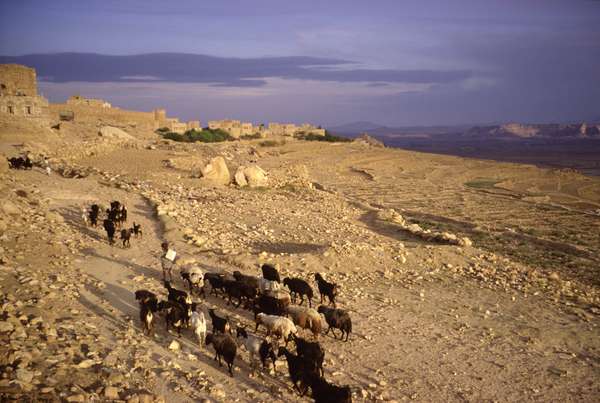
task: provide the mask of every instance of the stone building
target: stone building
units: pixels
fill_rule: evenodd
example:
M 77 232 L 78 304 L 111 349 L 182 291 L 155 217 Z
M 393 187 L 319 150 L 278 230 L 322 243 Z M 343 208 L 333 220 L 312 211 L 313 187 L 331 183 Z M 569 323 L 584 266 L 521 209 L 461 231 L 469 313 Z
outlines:
M 37 94 L 37 84 L 36 73 L 34 69 L 22 65 L 10 64 L 0 64 L 0 114 L 4 115 L 25 117 L 46 122 L 49 118 L 49 104 L 47 99 Z
M 187 122 L 187 130 L 197 130 L 201 129 L 201 122 L 198 120 L 192 120 Z
M 247 135 L 251 135 L 260 131 L 260 129 L 249 122 L 242 122 L 238 120 L 213 120 L 208 122 L 208 127 L 212 130 L 220 129 L 229 133 L 232 137 L 237 138 Z
M 165 109 L 153 109 L 154 121 L 154 129 L 167 128 L 171 132 L 177 133 L 181 134 L 186 132 L 187 130 L 200 128 L 200 121 L 196 120 L 194 121 L 190 121 L 186 123 L 180 122 L 178 118 L 168 118 Z
M 272 122 L 268 124 L 268 133 L 273 135 L 288 136 L 296 136 L 306 134 L 312 134 L 324 136 L 326 131 L 311 124 L 305 123 L 300 126 L 294 124 L 288 123 L 278 123 Z

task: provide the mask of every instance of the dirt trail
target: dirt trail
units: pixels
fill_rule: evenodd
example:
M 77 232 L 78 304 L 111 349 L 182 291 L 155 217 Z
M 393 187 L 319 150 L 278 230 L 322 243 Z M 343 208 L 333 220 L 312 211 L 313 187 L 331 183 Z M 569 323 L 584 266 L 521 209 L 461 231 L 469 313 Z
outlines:
M 85 259 L 78 261 L 88 284 L 80 293 L 80 302 L 88 311 L 91 322 L 100 329 L 114 345 L 117 361 L 133 363 L 141 357 L 148 359 L 143 363 L 146 370 L 152 369 L 157 377 L 152 377 L 148 384 L 154 393 L 165 397 L 168 402 L 184 402 L 205 397 L 224 401 L 226 395 L 240 396 L 247 395 L 263 401 L 279 397 L 285 402 L 295 398 L 283 380 L 268 375 L 250 376 L 247 353 L 240 348 L 236 362 L 235 379 L 230 378 L 213 360 L 214 352 L 212 348 L 198 347 L 196 340 L 187 330 L 181 338 L 164 330 L 164 319 L 158 317 L 153 338 L 143 336 L 139 318 L 139 310 L 133 291 L 143 288 L 151 290 L 166 297 L 159 260 L 161 243 L 164 239 L 161 223 L 156 219 L 154 209 L 143 197 L 136 194 L 101 185 L 93 180 L 87 180 L 63 181 L 60 191 L 53 191 L 52 186 L 40 189 L 52 199 L 51 208 L 61 213 L 67 222 L 91 246 L 82 250 Z M 85 225 L 78 206 L 96 199 L 97 195 L 102 195 L 101 200 L 106 204 L 113 200 L 119 200 L 128 207 L 128 226 L 135 222 L 142 225 L 143 234 L 141 238 L 131 237 L 131 248 L 123 248 L 119 239 L 114 246 L 108 245 L 105 232 L 100 225 L 95 229 Z M 230 314 L 239 323 L 251 324 L 251 317 L 248 313 L 228 307 L 222 299 L 209 296 L 206 301 L 196 298 L 202 308 L 209 323 L 208 308 L 216 308 L 218 312 Z M 172 376 L 178 377 L 178 384 L 187 374 L 194 375 L 187 381 L 189 389 L 197 389 L 200 384 L 204 389 L 193 394 L 173 391 L 174 384 L 168 381 Z M 146 350 L 143 355 L 135 356 L 125 344 L 133 341 L 134 345 L 143 345 Z M 167 348 L 174 339 L 181 344 L 181 351 L 173 352 Z M 180 289 L 186 289 L 177 272 L 174 272 L 174 285 Z M 278 362 L 278 373 L 288 373 L 283 362 Z M 184 250 L 178 249 L 182 257 L 189 257 Z M 203 267 L 215 267 L 206 260 Z

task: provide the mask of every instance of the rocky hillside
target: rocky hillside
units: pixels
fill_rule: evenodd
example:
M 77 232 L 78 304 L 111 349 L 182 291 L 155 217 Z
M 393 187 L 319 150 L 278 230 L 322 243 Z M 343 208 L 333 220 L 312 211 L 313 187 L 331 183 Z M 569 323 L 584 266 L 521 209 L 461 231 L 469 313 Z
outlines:
M 0 187 L 0 282 L 2 286 L 0 334 L 0 395 L 3 401 L 252 402 L 310 401 L 310 396 L 300 397 L 292 388 L 285 359 L 280 358 L 274 368 L 253 370 L 248 353 L 239 343 L 233 378 L 214 361 L 214 347 L 201 346 L 190 329 L 166 332 L 164 318 L 159 315 L 152 335 L 144 335 L 134 291 L 145 288 L 167 299 L 160 268 L 160 243 L 168 240 L 184 264 L 196 265 L 206 272 L 260 274 L 260 264 L 272 263 L 283 275 L 304 278 L 316 292 L 312 307 L 320 305 L 313 273 L 318 272 L 341 287 L 337 303 L 352 316 L 353 328 L 348 343 L 321 333 L 319 341 L 325 350 L 324 376 L 332 383 L 351 386 L 353 401 L 596 401 L 599 394 L 600 325 L 600 180 L 565 171 L 412 152 L 377 147 L 366 141 L 325 144 L 289 139 L 241 141 L 207 145 L 175 143 L 147 133 L 115 131 L 88 125 L 46 130 L 13 123 L 0 125 L 0 150 L 6 157 L 28 151 L 38 165 L 31 170 L 10 170 L 2 164 Z M 141 223 L 144 236 L 131 239 L 131 248 L 109 245 L 102 227 L 90 227 L 81 215 L 92 203 L 107 203 L 119 199 L 129 210 L 128 224 Z M 207 317 L 210 308 L 254 332 L 253 314 L 215 295 L 193 297 Z M 173 286 L 187 289 L 176 271 Z

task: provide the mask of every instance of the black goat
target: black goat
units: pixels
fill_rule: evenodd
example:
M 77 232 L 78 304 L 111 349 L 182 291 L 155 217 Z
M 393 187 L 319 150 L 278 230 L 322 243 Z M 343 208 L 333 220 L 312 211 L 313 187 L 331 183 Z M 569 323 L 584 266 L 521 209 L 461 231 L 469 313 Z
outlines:
M 212 323 L 213 333 L 219 332 L 224 334 L 225 333 L 230 333 L 231 331 L 228 318 L 223 318 L 219 316 L 215 313 L 214 309 L 209 309 L 209 315 L 211 319 Z
M 257 290 L 251 285 L 244 282 L 238 281 L 227 281 L 227 279 L 224 283 L 225 293 L 229 296 L 228 303 L 233 303 L 232 299 L 234 298 L 238 300 L 236 307 L 237 309 L 242 302 L 243 299 L 250 301 L 254 299 L 257 294 Z
M 185 323 L 187 315 L 182 306 L 177 303 L 172 301 L 167 301 L 171 303 L 163 305 L 164 309 L 166 312 L 166 329 L 168 333 L 170 325 L 177 330 L 179 338 L 181 335 L 181 330 Z M 162 300 L 159 304 L 159 308 L 163 304 Z
M 305 395 L 308 389 L 308 384 L 307 380 L 311 374 L 309 373 L 309 369 L 306 364 L 305 360 L 297 355 L 292 353 L 284 347 L 280 347 L 278 351 L 278 357 L 285 355 L 287 361 L 290 378 L 295 388 L 301 396 Z
M 242 274 L 240 271 L 233 271 L 233 276 L 237 281 L 242 282 L 258 290 L 259 286 L 259 278 L 258 278 L 254 276 Z
M 281 283 L 280 275 L 279 274 L 277 270 L 274 266 L 264 263 L 261 268 L 262 272 L 264 278 L 270 281 L 275 281 L 279 283 Z
M 100 209 L 98 205 L 96 204 L 92 204 L 91 209 L 88 213 L 89 220 L 91 226 L 96 227 L 99 215 Z
M 321 297 L 321 303 L 323 303 L 323 296 L 327 296 L 331 305 L 332 303 L 334 307 L 336 306 L 335 299 L 337 292 L 338 288 L 336 284 L 328 282 L 324 280 L 320 273 L 315 273 L 314 278 L 317 283 L 319 292 Z
M 143 235 L 142 229 L 141 228 L 141 224 L 136 224 L 134 221 L 133 224 L 133 228 L 132 226 L 133 233 L 136 238 L 139 236 L 142 237 Z
M 344 339 L 344 333 L 346 333 L 346 337 L 345 341 L 348 341 L 348 337 L 352 330 L 352 324 L 350 316 L 348 312 L 342 309 L 330 308 L 323 305 L 318 307 L 318 312 L 323 314 L 329 327 L 325 333 L 326 335 L 331 330 L 335 338 L 337 339 L 334 329 L 339 329 L 342 331 L 340 340 Z
M 204 273 L 204 280 L 210 284 L 211 288 L 210 293 L 218 296 L 217 291 L 225 292 L 225 275 L 218 273 L 209 273 Z
M 126 247 L 130 247 L 130 239 L 132 234 L 132 230 L 130 229 L 122 229 L 120 234 L 121 236 L 122 243 L 124 248 Z
M 144 326 L 146 335 L 150 335 L 153 329 L 154 317 L 153 313 L 158 310 L 157 301 L 156 299 L 152 299 L 145 303 L 141 303 L 140 310 L 140 319 Z
M 176 289 L 172 287 L 169 281 L 164 281 L 164 285 L 168 292 L 168 300 L 176 302 L 183 305 L 191 305 L 192 301 L 190 297 L 187 292 L 180 290 Z
M 9 167 L 12 169 L 31 169 L 33 168 L 33 164 L 29 157 L 10 157 L 12 158 L 8 158 L 9 163 Z
M 296 343 L 296 349 L 298 356 L 304 358 L 307 364 L 313 372 L 317 372 L 320 376 L 324 376 L 323 364 L 325 356 L 325 351 L 321 345 L 317 342 L 311 342 L 297 336 L 291 333 L 292 340 Z
M 114 221 L 110 219 L 105 219 L 103 222 L 103 226 L 107 234 L 108 240 L 110 245 L 114 245 L 114 237 L 116 229 Z
M 151 300 L 157 300 L 157 295 L 154 293 L 150 291 L 142 289 L 143 290 L 139 290 L 135 291 L 135 299 L 141 304 L 145 303 Z
M 258 313 L 264 313 L 269 315 L 286 316 L 286 304 L 281 300 L 277 298 L 267 295 L 260 295 L 254 300 L 254 304 L 253 309 L 255 320 Z
M 128 212 L 124 204 L 123 204 L 120 210 L 119 221 L 123 224 L 127 222 Z
M 312 391 L 312 396 L 315 402 L 316 403 L 352 403 L 352 394 L 349 386 L 338 386 L 330 383 L 321 377 L 312 375 L 308 377 L 307 381 Z
M 222 366 L 221 357 L 224 359 L 228 366 L 230 376 L 234 377 L 233 376 L 233 363 L 236 356 L 237 346 L 234 339 L 229 335 L 219 335 L 212 333 L 208 333 L 206 337 L 206 345 L 213 344 L 216 354 L 214 359 L 218 360 L 219 366 Z
M 305 280 L 298 278 L 291 278 L 287 277 L 283 279 L 283 284 L 289 288 L 292 300 L 294 303 L 296 295 L 300 296 L 301 300 L 299 305 L 303 305 L 304 297 L 306 294 L 309 303 L 309 307 L 313 307 L 311 302 L 313 295 L 313 291 L 311 287 Z
M 259 348 L 259 355 L 263 368 L 267 368 L 266 362 L 268 358 L 272 361 L 273 367 L 274 372 L 276 372 L 276 362 L 277 358 L 274 351 L 272 343 L 265 339 L 261 344 Z

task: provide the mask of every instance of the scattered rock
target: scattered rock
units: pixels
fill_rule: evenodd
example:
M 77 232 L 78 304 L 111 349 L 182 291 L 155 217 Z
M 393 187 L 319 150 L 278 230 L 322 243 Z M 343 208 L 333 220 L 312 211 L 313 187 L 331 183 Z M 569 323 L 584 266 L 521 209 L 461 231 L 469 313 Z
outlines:
M 201 170 L 202 179 L 210 182 L 217 185 L 228 185 L 231 181 L 231 176 L 228 168 L 226 164 L 225 160 L 222 156 L 218 156 L 210 160 L 210 163 L 205 166 Z
M 234 177 L 237 185 L 241 187 L 247 186 L 252 187 L 262 187 L 267 186 L 268 181 L 266 173 L 263 169 L 256 165 L 252 165 L 247 167 L 242 165 L 238 168 Z
M 121 141 L 135 141 L 136 139 L 124 131 L 118 128 L 110 126 L 104 126 L 99 129 L 98 135 L 104 138 L 109 139 Z
M 0 333 L 10 332 L 14 330 L 14 326 L 12 323 L 5 321 L 1 321 L 0 324 Z
M 169 344 L 168 348 L 173 351 L 179 351 L 180 349 L 180 345 L 178 341 L 174 340 Z
M 119 398 L 119 389 L 113 386 L 106 386 L 104 390 L 104 397 L 109 400 L 118 400 Z
M 5 214 L 10 215 L 20 215 L 21 213 L 21 209 L 14 203 L 9 200 L 5 200 L 2 204 L 2 210 Z

